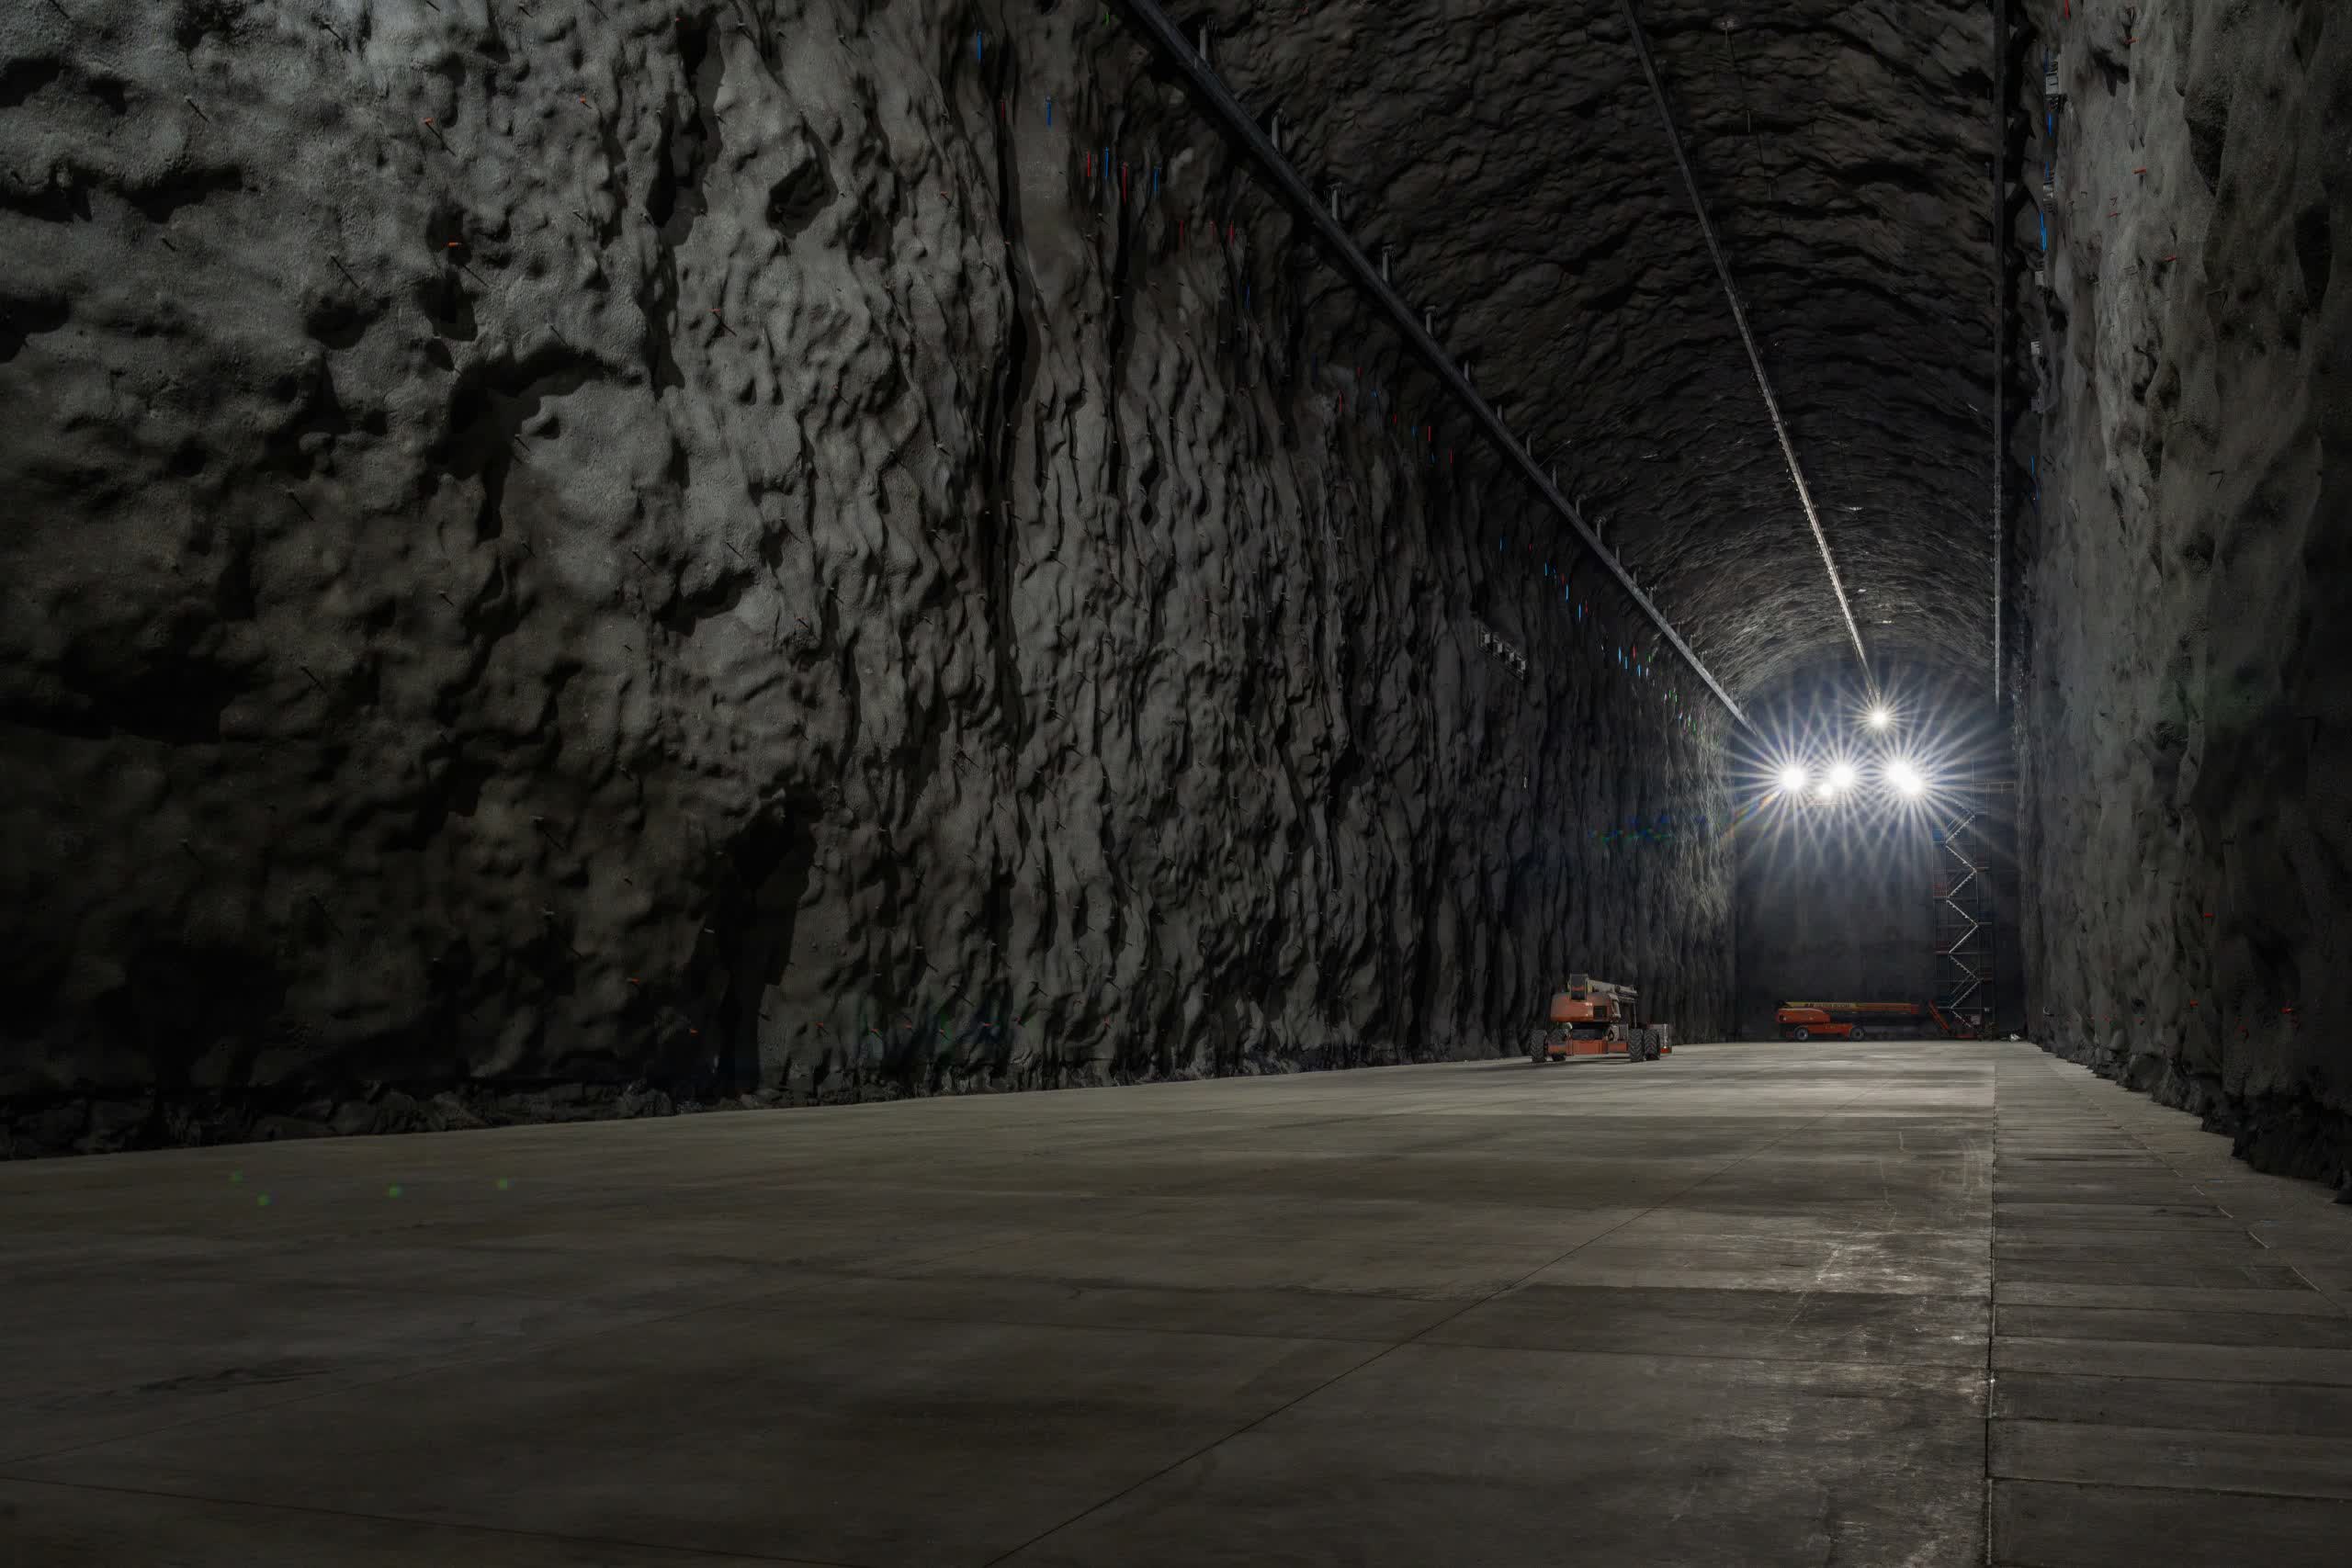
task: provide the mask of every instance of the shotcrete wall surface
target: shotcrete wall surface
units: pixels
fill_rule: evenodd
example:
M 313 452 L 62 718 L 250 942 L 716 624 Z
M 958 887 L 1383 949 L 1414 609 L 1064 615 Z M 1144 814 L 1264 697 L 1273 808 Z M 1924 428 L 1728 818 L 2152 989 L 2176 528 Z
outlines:
M 2335 285 L 2335 234 L 2352 234 L 2352 13 L 2334 2 L 2062 6 L 2036 0 L 2023 110 L 2034 127 L 2024 154 L 2037 187 L 2049 127 L 2041 100 L 2042 51 L 2054 50 L 2066 99 L 2055 116 L 2049 297 L 2029 288 L 2020 304 L 2027 337 L 2047 344 L 2046 414 L 2025 419 L 2018 452 L 2039 457 L 2039 501 L 2019 530 L 2030 648 L 2018 681 L 2031 1027 L 2051 1047 L 2211 1117 L 2263 1168 L 2341 1179 L 2352 1156 L 2352 955 L 2344 919 L 2352 891 L 2352 629 L 2342 604 L 2352 551 L 2345 491 L 2352 429 L 2352 285 Z M 2036 208 L 2023 206 L 2018 246 L 2039 254 Z
M 1610 657 L 1641 630 L 1597 591 L 1586 619 L 1484 456 L 1394 423 L 1397 361 L 1128 36 L 1088 5 L 1004 7 L 1001 36 L 940 5 L 261 5 L 82 0 L 0 17 L 0 462 L 17 524 L 0 536 L 0 917 L 11 985 L 0 1041 L 0 1127 L 14 1152 L 1331 1065 L 1515 1051 L 1568 967 L 1643 982 L 1688 1038 L 1730 1027 L 1731 872 L 1718 709 Z

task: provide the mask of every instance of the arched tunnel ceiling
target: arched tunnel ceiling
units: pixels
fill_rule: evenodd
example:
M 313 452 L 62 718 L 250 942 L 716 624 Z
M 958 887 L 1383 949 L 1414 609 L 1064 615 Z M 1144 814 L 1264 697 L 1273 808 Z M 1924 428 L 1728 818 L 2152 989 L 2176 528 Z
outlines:
M 1309 4 L 1221 0 L 1170 15 L 1211 31 L 1216 67 L 1254 112 L 1282 111 L 1285 152 L 1312 181 L 1339 180 L 1347 224 L 1369 252 L 1392 247 L 1399 291 L 1432 311 L 1440 340 L 1474 365 L 1480 391 L 1498 402 L 1701 655 L 1736 694 L 1803 667 L 1854 669 L 1844 626 L 1616 0 L 1315 0 Z M 1986 215 L 1993 139 L 1991 14 L 1980 0 L 1641 0 L 1638 10 L 1872 656 L 1977 669 L 1990 659 L 1993 265 Z M 1329 274 L 1317 325 L 1339 344 L 1387 338 L 1361 302 Z

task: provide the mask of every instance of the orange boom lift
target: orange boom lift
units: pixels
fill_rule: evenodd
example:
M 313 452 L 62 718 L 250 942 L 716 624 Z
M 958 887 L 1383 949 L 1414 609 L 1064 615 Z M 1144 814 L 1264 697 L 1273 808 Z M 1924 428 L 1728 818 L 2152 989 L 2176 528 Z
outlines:
M 1640 1021 L 1637 988 L 1572 974 L 1566 988 L 1552 998 L 1548 1027 L 1538 1034 L 1530 1050 L 1530 1061 L 1540 1066 L 1583 1056 L 1618 1056 L 1632 1061 L 1655 1060 L 1671 1051 L 1670 1032 L 1665 1025 Z
M 1786 1002 L 1775 1015 L 1783 1039 L 1800 1041 L 1816 1038 L 1864 1040 L 1868 1024 L 1916 1021 L 1929 1017 L 1929 1009 L 1918 1003 L 1887 1002 Z

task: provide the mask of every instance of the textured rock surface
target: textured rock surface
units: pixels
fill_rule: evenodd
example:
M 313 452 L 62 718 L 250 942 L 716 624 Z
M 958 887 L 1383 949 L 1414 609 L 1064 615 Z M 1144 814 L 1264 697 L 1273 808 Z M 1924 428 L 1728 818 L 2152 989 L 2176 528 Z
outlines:
M 2336 240 L 2352 232 L 2352 16 L 2324 0 L 2293 4 L 2143 6 L 2030 7 L 2060 54 L 2069 100 L 2057 122 L 2052 302 L 2026 301 L 2051 344 L 2050 410 L 2041 427 L 2041 499 L 2024 536 L 2031 637 L 2018 705 L 2035 1028 L 2055 1047 L 2239 1132 L 2242 1152 L 2268 1168 L 2341 1179 L 2352 1156 L 2352 975 L 2344 914 L 2352 902 L 2352 630 L 2340 607 L 2352 552 L 2344 493 L 2352 417 L 2352 284 L 2337 276 Z
M 1393 250 L 1396 279 L 1547 460 L 1711 666 L 1739 690 L 1789 672 L 1845 644 L 1844 628 L 1615 0 L 1319 0 L 1312 6 L 1214 0 L 1217 64 L 1251 106 L 1283 107 L 1302 166 L 1337 178 L 1351 224 Z M 1708 0 L 1640 0 L 1639 12 L 1873 655 L 1985 667 L 1989 630 L 1994 259 L 1988 229 L 1993 32 L 1984 0 L 1792 0 L 1755 7 Z
M 0 473 L 21 523 L 0 536 L 0 872 L 12 986 L 0 1063 L 12 1147 L 432 1124 L 1509 1050 L 1563 966 L 1644 980 L 1690 1036 L 1732 1027 L 1733 874 L 1720 717 L 1614 667 L 1640 633 L 1490 465 L 1115 22 L 1088 5 L 335 2 L 301 13 L 233 0 L 74 0 L 0 17 Z M 2024 284 L 2040 224 L 2017 204 L 2018 327 L 2051 347 L 2045 408 L 2011 432 L 2041 490 L 2019 515 L 2014 670 L 2031 1020 L 2052 1044 L 2245 1130 L 2250 1156 L 2321 1174 L 2345 1166 L 2346 634 L 2324 612 L 2346 564 L 2334 453 L 2343 443 L 2346 23 L 2322 2 L 2132 6 L 2018 6 L 2064 52 L 2052 296 Z M 1837 675 L 1841 631 L 1614 3 L 1210 2 L 1181 14 L 1344 211 L 1715 669 L 1741 693 Z M 1973 0 L 1805 0 L 1758 10 L 1646 0 L 1640 8 L 1877 659 L 1984 669 L 1990 11 Z M 1894 893 L 1784 947 L 1859 949 Z M 2040 121 L 2039 62 L 2021 42 L 2016 118 Z
M 1719 715 L 1603 661 L 1634 635 L 1602 594 L 1579 622 L 1521 526 L 1523 498 L 1387 428 L 1395 362 L 1124 34 L 1081 6 L 514 4 L 176 5 L 83 0 L 0 18 L 0 468 L 21 520 L 0 536 L 0 899 L 11 977 L 0 1077 L 17 1151 L 1193 1073 L 1509 1051 L 1566 966 L 1642 979 L 1689 1038 L 1730 1024 L 1730 853 L 1692 818 L 1725 819 Z M 1510 328 L 1530 299 L 1462 270 L 1447 285 L 1563 382 L 1565 350 L 1626 362 L 1624 450 L 1691 434 L 1634 417 L 1695 353 L 1625 322 L 1610 347 Z M 1694 605 L 1709 561 L 1663 530 L 1634 552 Z M 1566 203 L 1602 148 L 1516 167 Z M 1484 135 L 1465 85 L 1391 117 L 1397 136 L 1439 109 Z M 1734 491 L 1651 490 L 1657 516 L 1736 506 Z M 1633 295 L 1654 306 L 1690 280 L 1645 275 Z M 1527 653 L 1524 681 L 1485 646 L 1492 634 Z M 1740 386 L 1733 357 L 1691 410 Z M 1108 146 L 1129 191 L 1088 164 Z M 1560 320 L 1604 303 L 1562 292 Z

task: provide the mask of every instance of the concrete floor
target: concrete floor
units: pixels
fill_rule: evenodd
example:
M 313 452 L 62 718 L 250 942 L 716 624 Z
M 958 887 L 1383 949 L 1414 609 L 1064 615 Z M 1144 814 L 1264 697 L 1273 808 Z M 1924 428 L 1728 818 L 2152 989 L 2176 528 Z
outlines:
M 2065 1564 L 2340 1563 L 2352 1524 L 2352 1213 L 2312 1186 L 2252 1175 L 2189 1121 L 2020 1045 L 1693 1046 L 1654 1065 L 1498 1063 L 415 1137 L 322 1141 L 0 1167 L 0 1562 L 239 1565 L 801 1563 L 1023 1565 L 1983 1564 Z

